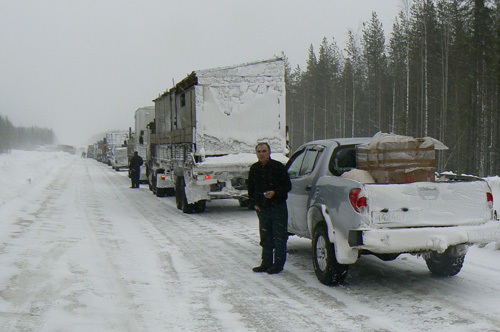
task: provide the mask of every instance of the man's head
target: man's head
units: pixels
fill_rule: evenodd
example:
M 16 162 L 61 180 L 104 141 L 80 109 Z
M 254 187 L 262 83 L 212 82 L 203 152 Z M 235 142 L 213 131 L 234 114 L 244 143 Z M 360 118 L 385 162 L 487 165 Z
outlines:
M 264 143 L 259 143 L 255 148 L 258 160 L 265 166 L 270 159 L 271 151 L 270 147 L 268 143 L 262 142 Z
M 134 151 L 134 155 L 137 156 L 138 155 L 138 151 Z

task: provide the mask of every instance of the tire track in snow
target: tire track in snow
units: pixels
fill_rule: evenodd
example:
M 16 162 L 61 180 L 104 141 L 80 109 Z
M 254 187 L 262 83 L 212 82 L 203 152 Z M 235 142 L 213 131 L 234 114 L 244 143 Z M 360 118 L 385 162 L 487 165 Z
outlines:
M 141 310 L 146 313 L 151 313 L 146 320 L 145 326 L 147 327 L 147 319 L 154 320 L 157 324 L 164 325 L 165 329 L 174 331 L 183 330 L 216 330 L 216 325 L 208 319 L 196 319 L 192 321 L 186 321 L 185 317 L 200 317 L 200 305 L 196 299 L 197 295 L 192 289 L 186 288 L 184 279 L 196 271 L 183 265 L 176 267 L 176 262 L 184 260 L 177 258 L 178 254 L 166 238 L 152 229 L 148 223 L 144 223 L 142 215 L 137 212 L 146 207 L 135 201 L 141 190 L 131 190 L 124 186 L 128 180 L 121 177 L 109 176 L 106 169 L 101 170 L 105 175 L 102 180 L 106 183 L 99 187 L 100 193 L 96 196 L 104 198 L 102 205 L 108 207 L 106 203 L 120 201 L 118 208 L 123 209 L 122 214 L 130 216 L 131 223 L 136 231 L 135 236 L 142 238 L 142 243 L 147 243 L 151 255 L 156 261 L 162 274 L 148 279 L 148 283 L 152 283 L 153 289 L 164 289 L 161 295 L 148 293 L 148 285 L 131 282 L 126 286 L 136 294 L 149 294 L 144 300 L 142 304 L 147 306 L 148 302 L 156 298 L 155 306 L 151 306 L 146 310 Z M 127 253 L 135 250 L 136 246 L 125 241 L 115 248 L 109 250 L 111 256 Z M 104 238 L 111 236 L 121 237 L 116 227 L 123 227 L 120 220 L 112 220 L 116 225 L 111 225 L 103 231 Z M 125 274 L 128 267 L 123 263 L 117 263 L 117 270 L 122 269 Z M 152 198 L 149 193 L 144 192 L 147 196 L 147 202 Z M 137 261 L 139 267 L 141 262 Z

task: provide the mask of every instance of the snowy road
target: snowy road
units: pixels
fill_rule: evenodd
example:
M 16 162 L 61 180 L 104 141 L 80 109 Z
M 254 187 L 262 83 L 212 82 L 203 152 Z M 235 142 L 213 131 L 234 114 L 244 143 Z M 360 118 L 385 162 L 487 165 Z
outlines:
M 310 241 L 293 237 L 289 240 L 288 259 L 284 272 L 274 275 L 252 273 L 251 268 L 260 263 L 260 250 L 255 212 L 240 208 L 235 201 L 210 201 L 204 214 L 187 215 L 177 210 L 174 198 L 156 198 L 144 185 L 139 189 L 129 189 L 130 183 L 125 172 L 118 173 L 102 163 L 61 153 L 17 152 L 10 155 L 0 155 L 0 265 L 0 324 L 2 331 L 500 331 L 500 252 L 491 244 L 485 248 L 471 247 L 461 273 L 452 278 L 436 278 L 429 273 L 423 259 L 403 254 L 393 262 L 383 262 L 373 257 L 363 257 L 351 267 L 345 285 L 328 288 L 317 281 L 312 268 Z

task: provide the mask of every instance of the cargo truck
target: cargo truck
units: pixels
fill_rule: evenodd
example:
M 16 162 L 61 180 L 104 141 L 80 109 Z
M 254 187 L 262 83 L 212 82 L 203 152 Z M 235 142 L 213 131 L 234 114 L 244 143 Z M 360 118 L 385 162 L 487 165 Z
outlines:
M 150 142 L 149 137 L 150 132 L 149 127 L 150 123 L 154 122 L 155 112 L 154 106 L 146 106 L 136 109 L 134 118 L 135 120 L 135 125 L 134 132 L 131 132 L 127 147 L 128 149 L 128 161 L 133 156 L 135 151 L 137 151 L 139 155 L 145 162 L 148 158 L 149 148 L 148 142 Z M 141 167 L 140 180 L 141 183 L 148 183 L 147 172 L 146 167 Z
M 158 196 L 175 194 L 177 207 L 186 213 L 205 211 L 206 202 L 215 199 L 235 198 L 243 206 L 248 198 L 246 184 L 249 167 L 256 161 L 255 146 L 258 142 L 266 142 L 271 146 L 273 158 L 285 162 L 288 151 L 286 137 L 284 60 L 280 58 L 272 59 L 219 68 L 195 71 L 155 99 L 155 121 L 151 128 L 149 143 L 151 154 L 147 161 L 148 180 L 151 188 Z
M 106 162 L 109 166 L 113 166 L 114 160 L 115 160 L 114 156 L 114 152 L 116 147 L 126 147 L 127 141 L 129 137 L 129 131 L 118 131 L 106 133 L 105 141 L 106 147 Z

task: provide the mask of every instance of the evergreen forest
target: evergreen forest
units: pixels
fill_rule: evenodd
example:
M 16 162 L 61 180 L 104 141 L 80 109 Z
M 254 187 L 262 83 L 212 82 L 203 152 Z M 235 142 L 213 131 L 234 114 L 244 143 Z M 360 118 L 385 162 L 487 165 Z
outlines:
M 0 115 L 0 153 L 4 153 L 8 152 L 12 149 L 26 149 L 28 150 L 36 148 L 36 146 L 41 145 L 53 144 L 56 140 L 55 135 L 52 129 L 33 127 L 15 127 L 8 118 Z
M 334 38 L 324 38 L 317 51 L 310 45 L 306 68 L 292 68 L 287 60 L 286 76 L 287 92 L 287 121 L 290 144 L 293 151 L 304 142 L 323 138 L 371 136 L 380 131 L 417 137 L 431 136 L 443 142 L 450 149 L 438 154 L 438 171 L 451 171 L 482 176 L 500 174 L 500 0 L 401 0 L 401 9 L 391 28 L 390 39 L 386 40 L 383 27 L 374 11 L 360 32 L 347 31 L 347 42 L 343 49 L 339 48 Z

